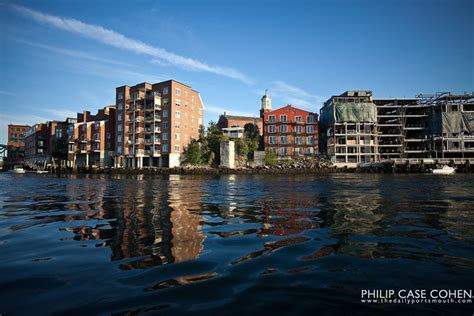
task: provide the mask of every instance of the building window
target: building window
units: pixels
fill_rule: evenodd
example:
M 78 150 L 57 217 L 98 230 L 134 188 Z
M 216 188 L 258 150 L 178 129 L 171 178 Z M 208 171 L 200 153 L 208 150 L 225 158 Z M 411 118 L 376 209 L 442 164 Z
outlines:
M 280 132 L 285 132 L 285 134 L 288 130 L 287 125 L 283 125 L 281 126 L 280 127 Z
M 180 145 L 175 145 L 175 152 L 180 152 Z
M 284 156 L 285 155 L 287 154 L 287 151 L 285 147 L 283 147 L 279 149 L 279 154 Z
M 162 147 L 162 151 L 164 152 L 168 152 L 168 144 L 163 144 Z
M 163 128 L 166 129 L 168 128 L 168 122 L 163 122 Z
M 163 99 L 163 104 L 164 106 L 168 106 L 169 104 L 169 100 L 170 99 L 167 98 Z
M 123 102 L 119 102 L 117 106 L 118 111 L 119 110 L 123 110 Z
M 275 115 L 269 115 L 269 121 L 271 122 L 275 122 Z
M 302 126 L 296 126 L 296 131 L 298 134 L 302 133 Z
M 180 135 L 181 134 L 177 133 L 175 135 L 175 140 L 179 140 L 178 141 L 180 140 Z
M 282 122 L 286 122 L 287 120 L 287 115 L 280 115 L 280 121 Z
M 194 104 L 195 99 L 193 95 L 191 98 L 192 103 L 193 102 Z
M 123 116 L 124 115 L 120 114 L 118 116 L 118 121 L 122 121 L 123 120 Z
M 123 146 L 117 146 L 117 151 L 120 155 L 121 154 L 123 150 L 122 147 Z
M 123 139 L 122 135 L 118 135 L 117 137 L 117 141 L 120 142 L 124 141 L 123 140 Z
M 165 95 L 169 94 L 169 89 L 170 88 L 166 87 L 164 88 L 163 89 L 163 95 Z
M 314 126 L 310 125 L 308 126 L 306 126 L 306 133 L 313 133 L 314 131 Z
M 117 96 L 118 100 L 123 100 L 124 99 L 124 95 L 123 92 L 118 92 L 118 95 Z
M 55 137 L 58 138 L 62 138 L 62 129 L 60 128 L 56 128 L 55 133 Z
M 175 111 L 175 116 L 176 118 L 180 118 L 180 111 Z
M 180 128 L 180 123 L 178 122 L 175 124 L 175 128 L 178 129 Z
M 287 136 L 281 136 L 280 139 L 280 143 L 283 144 L 287 144 Z
M 177 99 L 175 101 L 175 105 L 178 106 L 182 105 L 181 104 L 181 100 Z
M 168 117 L 168 110 L 163 110 L 163 117 Z
M 307 118 L 307 122 L 309 123 L 313 123 L 314 121 L 314 119 L 312 115 L 308 115 Z
M 306 144 L 309 144 L 307 145 L 312 144 L 313 144 L 313 137 L 306 137 Z
M 271 133 L 275 133 L 276 131 L 276 126 L 274 125 L 269 125 L 269 132 Z
M 302 137 L 296 137 L 295 139 L 295 143 L 299 145 L 303 144 L 302 143 Z
M 117 127 L 118 132 L 122 132 L 123 130 L 123 125 L 121 124 L 120 123 Z
M 269 136 L 269 144 L 276 144 L 276 137 L 274 136 Z
M 298 122 L 302 122 L 302 117 L 300 116 L 295 116 L 295 121 Z
M 168 140 L 168 134 L 166 131 L 164 134 L 163 132 L 162 139 L 164 140 Z
M 175 90 L 176 95 L 179 95 L 177 96 L 181 95 L 181 90 L 177 88 Z

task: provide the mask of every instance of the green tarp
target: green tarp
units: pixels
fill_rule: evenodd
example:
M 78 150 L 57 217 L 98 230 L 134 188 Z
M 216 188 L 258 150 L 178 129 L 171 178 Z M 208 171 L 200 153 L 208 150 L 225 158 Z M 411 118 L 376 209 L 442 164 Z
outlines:
M 357 123 L 358 122 L 373 123 L 377 123 L 377 112 L 375 104 L 371 103 L 335 103 L 335 110 L 336 122 L 342 123 L 345 122 Z
M 441 113 L 442 117 L 442 132 L 445 133 L 464 133 L 462 132 L 473 133 L 474 131 L 474 113 L 470 112 L 449 112 L 447 113 Z

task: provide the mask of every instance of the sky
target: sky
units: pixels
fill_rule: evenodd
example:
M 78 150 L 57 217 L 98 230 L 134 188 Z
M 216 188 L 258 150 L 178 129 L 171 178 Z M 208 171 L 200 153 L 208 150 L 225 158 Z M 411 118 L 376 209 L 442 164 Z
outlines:
M 174 1 L 148 0 L 126 1 L 91 0 L 71 1 L 0 1 L 0 143 L 5 144 L 7 140 L 7 123 L 32 124 L 54 119 L 64 119 L 84 110 L 95 112 L 101 107 L 115 103 L 115 87 L 146 82 L 154 83 L 172 79 L 188 84 L 200 92 L 205 108 L 205 122 L 216 121 L 223 112 L 238 115 L 258 115 L 261 98 L 267 88 L 274 110 L 287 104 L 318 113 L 324 101 L 347 90 L 372 90 L 374 97 L 412 97 L 421 93 L 446 92 L 461 93 L 474 91 L 474 1 L 466 0 L 367 0 L 353 1 L 255 0 L 232 1 L 228 0 Z

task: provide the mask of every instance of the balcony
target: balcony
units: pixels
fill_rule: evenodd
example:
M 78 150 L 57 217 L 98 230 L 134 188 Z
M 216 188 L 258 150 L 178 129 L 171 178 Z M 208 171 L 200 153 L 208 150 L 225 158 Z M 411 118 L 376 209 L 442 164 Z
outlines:
M 161 117 L 159 116 L 145 116 L 144 121 L 147 122 L 153 122 L 158 121 L 156 122 L 161 122 Z

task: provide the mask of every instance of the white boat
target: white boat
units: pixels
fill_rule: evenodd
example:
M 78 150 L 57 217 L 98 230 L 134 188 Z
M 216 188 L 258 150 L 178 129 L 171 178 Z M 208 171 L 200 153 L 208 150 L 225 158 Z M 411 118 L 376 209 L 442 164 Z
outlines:
M 26 170 L 20 166 L 14 166 L 14 168 L 8 171 L 11 173 L 19 174 L 23 174 L 26 173 Z
M 456 173 L 455 172 L 455 168 L 445 165 L 441 168 L 433 169 L 431 172 L 434 174 L 447 175 Z
M 45 174 L 50 173 L 46 170 L 39 170 L 35 172 L 38 174 Z

